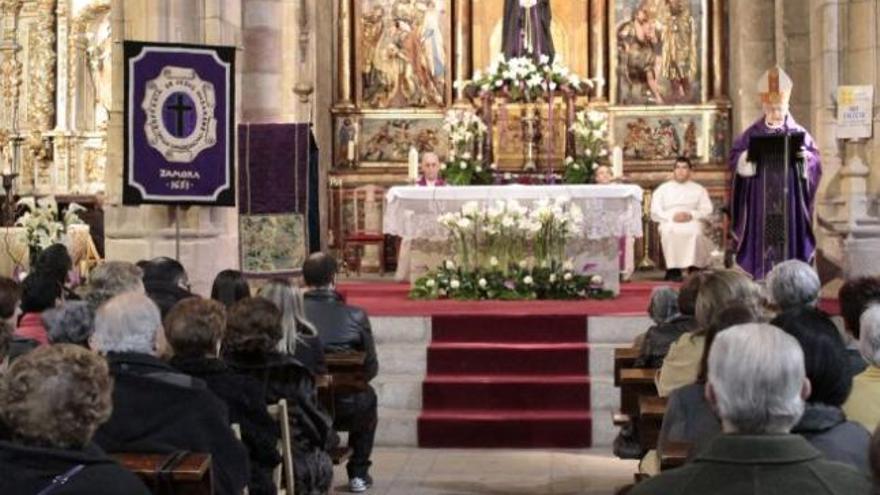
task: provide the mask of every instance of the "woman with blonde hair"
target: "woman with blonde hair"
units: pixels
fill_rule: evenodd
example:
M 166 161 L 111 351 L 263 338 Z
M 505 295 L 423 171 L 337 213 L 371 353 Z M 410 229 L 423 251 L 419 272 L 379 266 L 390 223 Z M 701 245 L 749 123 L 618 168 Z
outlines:
M 258 295 L 273 302 L 282 314 L 282 322 L 283 334 L 277 348 L 279 352 L 292 356 L 315 375 L 327 373 L 323 349 L 316 328 L 305 316 L 304 309 L 303 292 L 285 279 L 276 278 L 271 280 L 259 289 Z
M 734 303 L 753 309 L 756 314 L 760 314 L 760 294 L 758 286 L 743 272 L 732 270 L 718 270 L 703 274 L 695 309 L 695 315 L 697 330 L 683 335 L 671 346 L 658 375 L 657 388 L 660 396 L 667 396 L 675 389 L 695 382 L 697 376 L 705 342 L 705 335 L 709 331 L 715 316 L 728 306 Z

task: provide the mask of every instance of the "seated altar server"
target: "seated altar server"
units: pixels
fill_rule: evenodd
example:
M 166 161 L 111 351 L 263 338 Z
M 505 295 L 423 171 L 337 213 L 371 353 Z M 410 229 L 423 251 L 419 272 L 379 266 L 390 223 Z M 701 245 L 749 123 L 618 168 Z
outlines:
M 710 254 L 710 244 L 703 234 L 701 220 L 712 213 L 713 207 L 706 189 L 701 185 L 691 180 L 692 165 L 687 157 L 678 157 L 673 172 L 673 179 L 660 185 L 654 192 L 651 204 L 651 218 L 659 224 L 658 228 L 667 269 L 665 280 L 681 280 L 683 268 L 702 268 L 708 265 Z

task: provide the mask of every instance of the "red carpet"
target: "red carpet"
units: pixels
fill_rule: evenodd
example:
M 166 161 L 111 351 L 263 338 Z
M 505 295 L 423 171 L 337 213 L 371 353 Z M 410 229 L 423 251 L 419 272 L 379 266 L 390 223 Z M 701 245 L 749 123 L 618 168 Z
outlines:
M 428 350 L 428 371 L 423 387 L 423 409 L 418 422 L 419 447 L 440 447 L 583 448 L 591 445 L 591 427 L 586 320 L 585 316 L 523 315 L 470 315 L 434 316 L 432 320 L 432 341 Z

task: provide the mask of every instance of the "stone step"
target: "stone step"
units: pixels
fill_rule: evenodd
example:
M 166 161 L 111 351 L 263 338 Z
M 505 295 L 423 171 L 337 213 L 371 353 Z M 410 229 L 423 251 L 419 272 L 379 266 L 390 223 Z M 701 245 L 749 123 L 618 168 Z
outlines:
M 377 394 L 379 406 L 387 408 L 418 411 L 422 408 L 422 384 L 424 379 L 424 375 L 380 373 L 371 383 Z
M 414 410 L 404 410 L 380 407 L 378 411 L 378 422 L 375 440 L 375 445 L 386 447 L 417 447 L 417 424 L 420 411 Z
M 431 337 L 431 317 L 371 317 L 370 321 L 375 341 L 377 345 L 389 344 L 420 343 L 427 345 Z
M 421 344 L 395 344 L 384 344 L 377 346 L 377 354 L 379 365 L 380 373 L 395 374 L 406 374 L 424 377 L 427 367 L 427 349 L 425 345 Z
M 588 320 L 588 337 L 591 344 L 597 343 L 620 344 L 631 344 L 637 335 L 646 331 L 654 322 L 648 317 L 644 316 L 591 316 Z

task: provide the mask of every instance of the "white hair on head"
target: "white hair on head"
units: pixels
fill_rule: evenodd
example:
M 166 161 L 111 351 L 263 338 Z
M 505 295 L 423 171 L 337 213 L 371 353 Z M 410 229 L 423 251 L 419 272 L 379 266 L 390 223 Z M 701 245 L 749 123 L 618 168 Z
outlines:
M 787 433 L 797 423 L 804 411 L 804 402 L 801 393 L 805 378 L 804 354 L 797 340 L 775 326 L 761 323 L 752 323 L 734 326 L 718 334 L 711 347 L 708 364 L 708 382 L 714 391 L 718 413 L 726 430 L 731 429 L 737 433 L 752 434 L 774 434 Z
M 291 284 L 279 281 L 271 281 L 259 289 L 258 294 L 274 303 L 282 313 L 283 336 L 278 345 L 278 351 L 284 353 L 295 354 L 297 344 L 303 340 L 303 335 L 313 337 L 318 335 L 317 328 L 305 317 L 303 291 Z
M 799 260 L 788 260 L 774 266 L 767 278 L 767 286 L 772 300 L 780 309 L 785 310 L 801 306 L 814 306 L 818 300 L 821 285 L 818 275 L 811 265 Z
M 127 292 L 114 297 L 101 306 L 96 313 L 94 333 L 90 342 L 95 350 L 102 353 L 113 352 L 130 352 L 148 354 L 154 354 L 157 333 L 161 328 L 161 315 L 159 309 L 151 299 L 142 293 L 132 292 Z
M 868 306 L 866 310 L 860 316 L 859 328 L 860 332 L 859 343 L 860 352 L 864 359 L 874 366 L 880 366 L 880 304 L 875 303 Z

